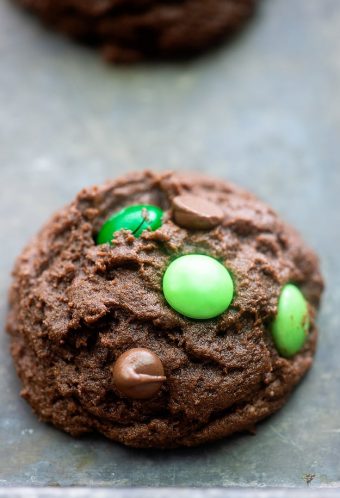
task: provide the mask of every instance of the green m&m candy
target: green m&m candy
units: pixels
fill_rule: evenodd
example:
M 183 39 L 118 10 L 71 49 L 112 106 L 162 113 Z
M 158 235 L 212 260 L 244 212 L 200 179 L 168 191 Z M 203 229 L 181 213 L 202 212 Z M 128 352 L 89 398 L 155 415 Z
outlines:
M 291 357 L 301 350 L 306 340 L 309 327 L 309 318 L 307 302 L 299 289 L 294 284 L 288 284 L 283 287 L 279 298 L 277 314 L 272 325 L 272 334 L 275 345 L 279 353 L 285 357 Z
M 163 290 L 164 296 L 169 305 L 178 312 L 187 317 L 197 319 L 208 319 L 213 318 L 223 313 L 229 306 L 233 298 L 234 288 L 232 279 L 227 269 L 218 261 L 211 257 L 203 255 L 185 255 L 176 259 L 170 264 L 165 273 L 163 279 Z
M 123 209 L 109 218 L 103 225 L 97 237 L 97 244 L 111 243 L 115 233 L 122 229 L 131 231 L 135 237 L 139 237 L 144 230 L 149 229 L 153 231 L 157 229 L 161 226 L 162 222 L 163 211 L 158 207 L 153 205 L 142 204 L 138 205 L 133 205 Z

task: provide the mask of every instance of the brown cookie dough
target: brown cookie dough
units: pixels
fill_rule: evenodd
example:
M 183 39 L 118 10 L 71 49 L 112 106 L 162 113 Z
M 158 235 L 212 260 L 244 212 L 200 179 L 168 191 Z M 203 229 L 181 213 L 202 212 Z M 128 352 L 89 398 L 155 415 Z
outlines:
M 106 58 L 113 61 L 129 62 L 145 58 L 186 56 L 202 50 L 220 41 L 223 37 L 236 31 L 254 13 L 256 0 L 168 0 L 162 1 L 150 0 L 16 0 L 37 14 L 49 25 L 71 36 L 88 42 L 99 47 Z
M 314 320 L 323 286 L 316 256 L 301 240 L 296 232 L 281 221 L 271 209 L 250 194 L 230 184 L 195 174 L 138 172 L 103 185 L 83 190 L 71 204 L 55 214 L 17 260 L 10 296 L 8 331 L 11 335 L 12 353 L 23 387 L 22 394 L 42 420 L 50 422 L 73 435 L 97 431 L 116 441 L 135 447 L 162 447 L 190 446 L 224 437 L 236 432 L 252 429 L 257 422 L 279 409 L 311 365 L 316 344 L 317 333 Z M 218 317 L 206 320 L 189 319 L 174 311 L 165 301 L 162 290 L 162 278 L 171 261 L 178 256 L 197 253 L 209 255 L 221 261 L 233 275 L 235 294 L 230 307 Z M 282 358 L 275 348 L 269 327 L 276 314 L 279 292 L 288 281 L 300 288 L 308 302 L 311 322 L 308 338 L 302 350 L 290 359 Z M 151 204 L 161 207 L 165 213 L 162 226 L 154 231 L 146 231 L 137 239 L 128 231 L 117 232 L 113 244 L 95 245 L 96 237 L 104 221 L 114 213 L 132 204 Z M 222 222 L 209 230 L 192 230 L 176 225 L 172 218 L 172 199 L 183 194 L 195 195 L 218 205 L 225 212 Z M 136 348 L 151 351 L 155 356 L 145 371 L 145 360 L 136 358 L 130 377 L 146 374 L 157 376 L 156 387 L 147 399 L 135 399 L 119 390 L 122 366 L 118 364 L 118 382 L 114 369 L 121 355 Z

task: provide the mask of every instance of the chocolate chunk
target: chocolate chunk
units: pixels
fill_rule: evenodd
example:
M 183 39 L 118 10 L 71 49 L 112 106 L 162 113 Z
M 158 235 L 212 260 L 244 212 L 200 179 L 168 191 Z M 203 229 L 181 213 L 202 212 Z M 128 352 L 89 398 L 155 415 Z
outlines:
M 186 194 L 175 197 L 172 202 L 173 204 L 173 214 L 175 222 L 182 227 L 190 229 L 200 229 L 204 230 L 213 228 L 221 223 L 224 216 L 223 210 L 216 204 L 203 198 L 189 194 Z
M 131 398 L 138 399 L 145 399 L 153 397 L 160 389 L 162 384 L 165 379 L 163 366 L 158 356 L 148 349 L 138 348 L 134 348 L 127 351 L 120 356 L 114 365 L 112 370 L 113 376 L 113 381 L 119 391 L 123 394 Z

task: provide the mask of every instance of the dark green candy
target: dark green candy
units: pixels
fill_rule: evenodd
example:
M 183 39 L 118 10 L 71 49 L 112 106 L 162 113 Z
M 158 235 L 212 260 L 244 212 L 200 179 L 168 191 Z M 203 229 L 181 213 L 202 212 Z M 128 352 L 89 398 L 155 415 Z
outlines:
M 123 209 L 109 218 L 103 225 L 97 237 L 97 244 L 111 243 L 115 233 L 121 230 L 130 230 L 135 237 L 139 237 L 147 228 L 153 231 L 157 229 L 161 226 L 162 222 L 163 211 L 158 206 L 143 204 L 133 205 Z

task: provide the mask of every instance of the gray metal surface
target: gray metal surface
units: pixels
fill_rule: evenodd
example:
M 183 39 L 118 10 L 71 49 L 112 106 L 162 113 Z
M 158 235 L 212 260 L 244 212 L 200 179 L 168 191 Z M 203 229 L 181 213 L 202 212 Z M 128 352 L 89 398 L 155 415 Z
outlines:
M 216 498 L 269 498 L 307 498 L 338 498 L 339 492 L 334 489 L 308 489 L 308 491 L 301 489 L 290 489 L 286 488 L 282 489 L 240 489 L 206 489 L 156 488 L 118 488 L 109 490 L 106 488 L 64 488 L 60 489 L 56 488 L 0 488 L 0 498 L 65 498 L 66 495 L 69 498 L 175 498 Z
M 71 199 L 80 188 L 130 170 L 148 167 L 203 170 L 234 181 L 250 189 L 270 203 L 301 231 L 307 241 L 320 253 L 327 286 L 320 318 L 320 344 L 314 368 L 281 412 L 260 425 L 256 436 L 243 435 L 200 448 L 161 452 L 128 449 L 95 436 L 77 440 L 39 422 L 18 395 L 20 388 L 8 352 L 8 338 L 0 334 L 0 486 L 242 486 L 340 487 L 340 345 L 339 336 L 340 268 L 339 257 L 340 167 L 339 163 L 340 109 L 338 98 L 340 85 L 340 0 L 268 0 L 263 2 L 259 15 L 243 34 L 230 44 L 198 60 L 184 64 L 143 65 L 129 68 L 108 67 L 92 52 L 43 29 L 34 20 L 6 1 L 2 0 L 0 6 L 0 227 L 1 235 L 0 260 L 1 324 L 5 318 L 9 273 L 15 256 L 50 213 Z

